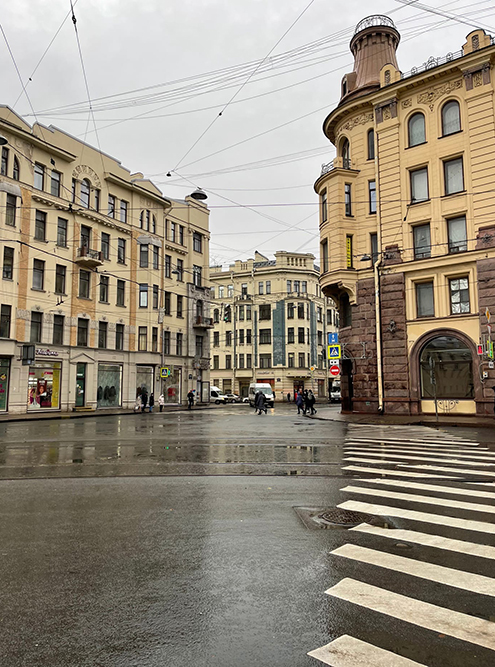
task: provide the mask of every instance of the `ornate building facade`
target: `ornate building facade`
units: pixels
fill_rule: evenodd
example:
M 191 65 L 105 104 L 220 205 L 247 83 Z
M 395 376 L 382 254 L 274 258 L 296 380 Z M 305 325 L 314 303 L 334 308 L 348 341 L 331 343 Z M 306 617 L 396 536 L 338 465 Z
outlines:
M 0 411 L 15 412 L 85 410 L 132 407 L 139 392 L 164 393 L 166 402 L 177 404 L 183 402 L 190 387 L 208 396 L 209 338 L 208 264 L 209 248 L 208 208 L 190 196 L 182 201 L 169 199 L 140 173 L 132 174 L 116 160 L 58 129 L 37 124 L 31 127 L 7 107 L 0 107 L 0 253 L 2 261 L 0 304 Z
M 323 131 L 336 149 L 337 157 L 323 169 L 314 186 L 320 198 L 321 282 L 323 293 L 336 299 L 340 312 L 340 339 L 345 350 L 342 371 L 343 410 L 360 412 L 493 414 L 495 376 L 490 318 L 495 311 L 495 208 L 493 177 L 495 171 L 494 40 L 481 29 L 470 33 L 459 51 L 432 59 L 408 73 L 400 72 L 395 53 L 401 37 L 389 17 L 375 16 L 360 22 L 350 45 L 355 61 L 353 72 L 343 76 L 340 103 L 324 120 Z

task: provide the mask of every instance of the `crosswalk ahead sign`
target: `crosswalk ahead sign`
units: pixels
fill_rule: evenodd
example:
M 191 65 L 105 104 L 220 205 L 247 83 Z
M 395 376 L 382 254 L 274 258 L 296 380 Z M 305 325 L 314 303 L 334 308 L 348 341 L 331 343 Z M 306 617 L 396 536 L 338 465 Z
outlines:
M 333 360 L 337 360 L 341 358 L 341 345 L 339 344 L 335 344 L 331 345 L 328 345 L 328 359 Z

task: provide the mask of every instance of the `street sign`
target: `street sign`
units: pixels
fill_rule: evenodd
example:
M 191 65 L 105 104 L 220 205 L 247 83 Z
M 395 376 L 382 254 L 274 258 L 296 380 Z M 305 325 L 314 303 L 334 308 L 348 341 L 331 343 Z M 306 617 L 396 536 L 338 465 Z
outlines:
M 161 367 L 160 370 L 160 377 L 161 379 L 165 379 L 171 376 L 172 375 L 172 371 L 170 368 L 166 367 Z
M 329 370 L 331 376 L 338 376 L 340 373 L 340 366 L 338 365 L 332 365 Z
M 315 366 L 311 366 L 310 369 L 311 372 L 313 372 L 317 369 L 316 368 Z
M 339 360 L 341 357 L 341 348 L 340 344 L 334 344 L 328 346 L 328 359 L 333 360 Z
M 485 317 L 486 315 L 487 322 L 491 322 L 490 321 L 491 316 L 489 308 L 487 307 L 485 311 Z
M 331 345 L 338 344 L 338 332 L 332 332 L 328 333 L 328 345 Z

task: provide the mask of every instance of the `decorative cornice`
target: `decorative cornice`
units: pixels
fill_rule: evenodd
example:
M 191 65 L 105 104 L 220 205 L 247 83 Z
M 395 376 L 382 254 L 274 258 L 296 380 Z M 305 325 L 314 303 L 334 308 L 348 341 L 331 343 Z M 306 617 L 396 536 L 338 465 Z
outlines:
M 450 81 L 438 86 L 432 88 L 422 93 L 418 94 L 417 99 L 418 104 L 427 104 L 432 112 L 433 111 L 435 102 L 440 98 L 451 93 L 453 91 L 462 87 L 462 79 L 457 79 L 459 80 Z

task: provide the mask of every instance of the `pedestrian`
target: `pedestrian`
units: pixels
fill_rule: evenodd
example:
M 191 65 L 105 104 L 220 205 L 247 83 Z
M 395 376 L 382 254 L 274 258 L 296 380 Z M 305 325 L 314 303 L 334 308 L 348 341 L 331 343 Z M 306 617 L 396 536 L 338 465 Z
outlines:
M 264 393 L 260 391 L 258 391 L 255 398 L 255 407 L 259 416 L 260 415 L 264 412 L 267 413 L 266 402 L 266 398 Z
M 308 392 L 308 406 L 310 410 L 310 414 L 313 415 L 317 412 L 314 406 L 316 399 L 311 389 Z
M 303 409 L 303 413 L 305 416 L 309 408 L 308 401 L 308 390 L 304 390 L 303 393 L 303 405 L 304 405 Z
M 143 411 L 142 410 L 142 404 L 141 397 L 138 393 L 138 397 L 137 395 L 136 400 L 134 407 L 134 411 L 135 413 Z
M 147 389 L 143 389 L 141 393 L 141 412 L 143 413 L 145 412 L 148 401 L 148 394 L 146 390 Z
M 287 400 L 290 404 L 291 400 L 291 395 L 289 391 L 287 394 Z
M 188 410 L 191 410 L 193 406 L 194 402 L 194 392 L 192 389 L 188 392 L 187 396 L 188 404 Z
M 299 391 L 296 396 L 296 397 L 295 401 L 298 409 L 298 416 L 300 413 L 304 406 L 303 397 L 301 391 Z
M 152 413 L 154 405 L 154 393 L 152 392 L 149 397 L 149 412 Z
M 159 405 L 159 411 L 162 412 L 165 402 L 164 396 L 163 392 L 162 392 L 159 397 L 158 401 Z

